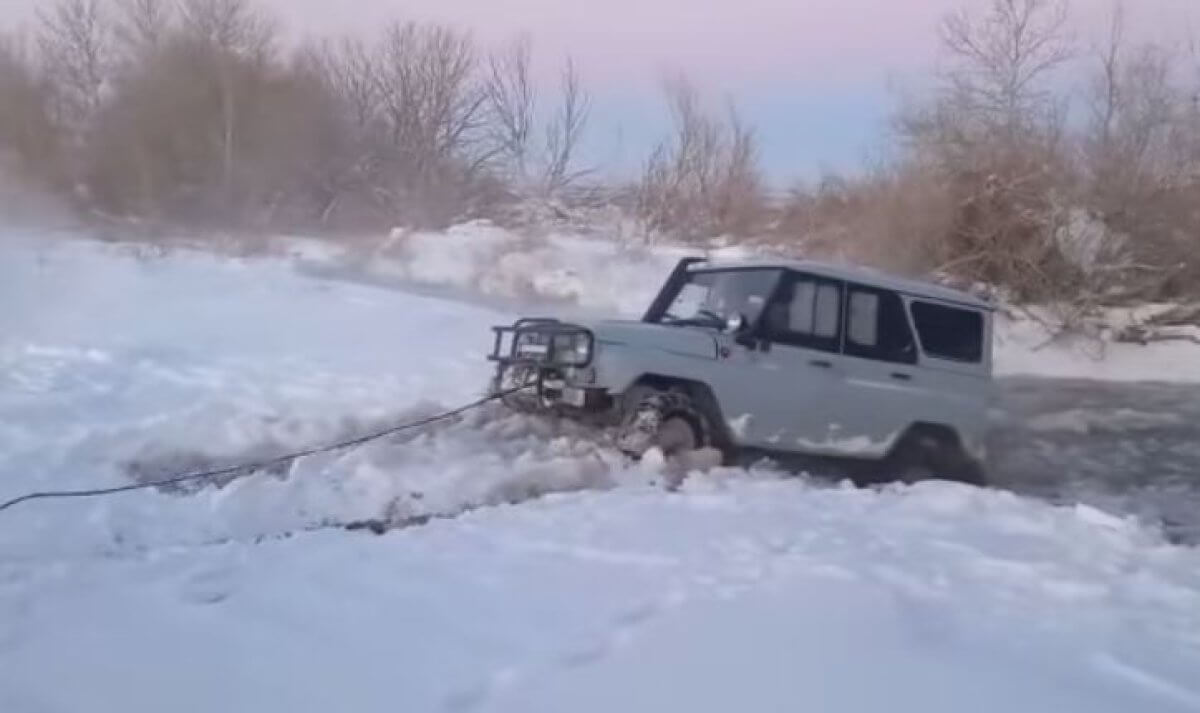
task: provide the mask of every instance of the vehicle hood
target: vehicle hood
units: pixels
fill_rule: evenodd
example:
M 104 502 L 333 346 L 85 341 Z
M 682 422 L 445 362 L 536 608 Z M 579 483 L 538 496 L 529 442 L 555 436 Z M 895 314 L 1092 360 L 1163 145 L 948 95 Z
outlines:
M 633 348 L 654 349 L 681 355 L 716 359 L 718 346 L 713 333 L 700 328 L 658 325 L 637 321 L 606 320 L 585 325 L 592 330 L 599 344 L 628 346 Z

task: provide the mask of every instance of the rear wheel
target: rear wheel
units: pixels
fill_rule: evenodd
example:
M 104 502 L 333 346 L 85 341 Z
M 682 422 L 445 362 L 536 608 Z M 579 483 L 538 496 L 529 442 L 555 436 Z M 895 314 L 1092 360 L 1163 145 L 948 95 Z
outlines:
M 966 455 L 956 440 L 940 433 L 916 431 L 907 435 L 882 465 L 884 480 L 909 484 L 932 480 L 954 481 L 982 487 L 987 485 L 985 473 L 980 465 Z

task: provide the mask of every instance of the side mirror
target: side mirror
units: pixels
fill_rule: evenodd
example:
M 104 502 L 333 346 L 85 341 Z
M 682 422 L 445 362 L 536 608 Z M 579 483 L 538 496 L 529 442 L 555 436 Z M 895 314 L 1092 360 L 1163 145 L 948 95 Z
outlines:
M 727 317 L 725 325 L 725 331 L 732 334 L 740 334 L 747 328 L 747 320 L 743 314 L 739 313 Z

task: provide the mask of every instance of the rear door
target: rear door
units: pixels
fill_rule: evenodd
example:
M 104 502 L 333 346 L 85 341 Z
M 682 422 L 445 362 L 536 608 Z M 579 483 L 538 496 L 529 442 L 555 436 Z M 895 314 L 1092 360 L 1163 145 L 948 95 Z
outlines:
M 904 299 L 897 292 L 861 284 L 846 283 L 841 367 L 843 379 L 840 393 L 830 400 L 833 418 L 822 450 L 831 455 L 878 458 L 884 456 L 911 421 L 914 412 L 924 410 L 925 386 L 918 368 L 919 351 Z
M 738 345 L 731 337 L 727 344 L 722 402 L 725 417 L 738 440 L 743 444 L 774 450 L 807 450 L 827 433 L 830 420 L 829 399 L 839 393 L 842 380 L 840 358 L 843 288 L 841 281 L 788 271 L 751 330 L 755 346 Z

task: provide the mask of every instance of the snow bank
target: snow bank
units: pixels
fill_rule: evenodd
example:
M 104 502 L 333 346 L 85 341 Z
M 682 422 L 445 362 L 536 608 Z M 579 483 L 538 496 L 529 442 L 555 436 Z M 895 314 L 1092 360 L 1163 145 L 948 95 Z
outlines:
M 1056 336 L 1039 322 L 1002 316 L 998 322 L 996 353 L 996 372 L 1004 376 L 1033 376 L 1070 379 L 1093 379 L 1111 381 L 1135 381 L 1200 383 L 1200 342 L 1189 341 L 1188 337 L 1200 340 L 1200 327 L 1187 327 L 1174 330 L 1183 340 L 1140 345 L 1113 341 L 1108 333 L 1095 336 Z M 1138 318 L 1138 310 L 1111 309 L 1102 320 L 1114 331 Z
M 460 225 L 444 233 L 397 232 L 375 245 L 354 244 L 338 252 L 300 246 L 294 251 L 302 268 L 315 273 L 378 283 L 448 288 L 502 300 L 508 310 L 532 309 L 522 303 L 594 315 L 640 316 L 675 263 L 686 254 L 731 258 L 753 256 L 749 248 L 724 246 L 693 248 L 671 245 L 648 245 L 567 234 L 524 237 L 483 222 Z M 1115 342 L 1110 338 L 1057 338 L 1037 321 L 1003 314 L 998 317 L 995 360 L 997 375 L 1136 381 L 1200 382 L 1200 346 L 1190 341 L 1163 342 L 1145 346 Z M 1116 329 L 1145 315 L 1136 310 L 1113 310 L 1102 320 Z M 1200 328 L 1182 330 L 1181 335 L 1200 338 Z
M 663 245 L 649 246 L 628 241 L 610 240 L 555 233 L 539 236 L 519 235 L 482 221 L 456 226 L 444 232 L 410 232 L 398 230 L 376 244 L 365 245 L 360 242 L 347 246 L 340 255 L 322 254 L 300 246 L 295 253 L 303 270 L 382 283 L 453 288 L 503 300 L 511 304 L 531 302 L 562 307 L 578 307 L 597 314 L 640 315 L 680 257 L 701 254 L 730 257 L 748 255 L 744 248 L 719 246 L 702 250 L 679 246 Z
M 899 709 L 938 713 L 1072 710 L 1161 713 L 1195 710 L 1200 703 L 1200 552 L 1165 546 L 1133 525 L 1087 509 L 1053 508 L 998 494 L 943 485 L 880 492 L 804 488 L 801 483 L 753 483 L 700 480 L 674 495 L 634 488 L 603 494 L 563 495 L 380 537 L 331 532 L 212 547 L 149 551 L 142 556 L 25 567 L 0 564 L 0 708 L 15 713 L 55 710 L 143 712 L 237 710 L 298 713 L 338 710 L 505 711 L 819 710 L 834 713 Z

